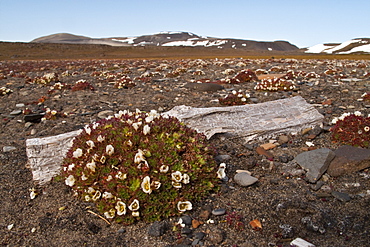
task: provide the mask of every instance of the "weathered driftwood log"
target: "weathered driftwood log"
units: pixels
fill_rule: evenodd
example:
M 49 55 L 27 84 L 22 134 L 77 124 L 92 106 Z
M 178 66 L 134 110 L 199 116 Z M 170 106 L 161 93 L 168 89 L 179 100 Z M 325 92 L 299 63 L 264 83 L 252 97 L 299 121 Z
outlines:
M 54 136 L 47 137 L 43 138 L 35 138 L 26 140 L 26 151 L 28 159 L 28 164 L 31 169 L 33 175 L 33 179 L 39 183 L 39 184 L 43 184 L 51 180 L 55 176 L 59 174 L 64 157 L 71 146 L 72 146 L 73 140 L 77 135 L 81 133 L 81 129 L 76 131 L 70 132 Z
M 239 106 L 200 108 L 194 108 L 187 106 L 177 106 L 163 114 L 176 117 L 194 129 L 205 134 L 210 139 L 215 133 L 231 133 L 238 137 L 243 137 L 247 142 L 257 138 L 262 139 L 274 136 L 280 133 L 285 133 L 298 132 L 302 129 L 316 125 L 322 125 L 323 116 L 311 105 L 307 103 L 301 96 L 255 104 L 251 104 Z
M 211 138 L 215 133 L 224 133 L 229 132 L 248 141 L 258 138 L 260 139 L 270 137 L 282 133 L 298 132 L 302 129 L 322 123 L 323 116 L 311 105 L 306 102 L 302 97 L 298 96 L 290 98 L 262 103 L 239 106 L 226 107 L 194 108 L 187 106 L 176 106 L 171 110 L 162 114 L 176 117 L 191 127 Z M 59 135 L 42 138 L 27 139 L 26 144 L 28 162 L 33 174 L 33 179 L 41 185 L 51 180 L 53 176 L 57 175 L 61 168 L 62 161 L 66 153 L 72 144 L 73 138 L 81 132 L 80 130 Z

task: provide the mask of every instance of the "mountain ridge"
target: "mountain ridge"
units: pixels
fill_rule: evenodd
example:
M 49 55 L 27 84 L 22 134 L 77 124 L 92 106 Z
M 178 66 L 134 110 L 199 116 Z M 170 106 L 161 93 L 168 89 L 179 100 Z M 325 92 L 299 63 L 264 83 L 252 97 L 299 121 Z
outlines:
M 342 54 L 363 53 L 370 53 L 370 38 L 357 38 L 341 43 L 329 43 L 319 44 L 309 47 L 305 49 L 305 53 L 316 53 L 337 54 Z
M 99 44 L 113 46 L 169 46 L 212 47 L 216 47 L 221 49 L 226 48 L 262 51 L 290 51 L 299 50 L 299 48 L 287 41 L 283 41 L 279 40 L 275 41 L 259 41 L 228 38 L 220 38 L 204 36 L 200 36 L 190 32 L 174 32 L 162 32 L 155 34 L 145 35 L 130 37 L 91 38 L 86 36 L 76 35 L 68 33 L 58 33 L 37 38 L 31 41 L 30 43 L 52 43 L 75 44 Z

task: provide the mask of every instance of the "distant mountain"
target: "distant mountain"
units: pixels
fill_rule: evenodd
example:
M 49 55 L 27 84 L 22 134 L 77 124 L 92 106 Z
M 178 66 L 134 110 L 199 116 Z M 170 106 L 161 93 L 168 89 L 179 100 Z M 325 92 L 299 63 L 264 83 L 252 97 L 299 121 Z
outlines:
M 357 38 L 342 43 L 328 44 L 320 44 L 307 48 L 306 53 L 319 53 L 338 54 L 342 54 L 363 53 L 370 53 L 370 38 Z
M 58 43 L 81 44 L 101 44 L 113 46 L 181 46 L 204 47 L 231 48 L 237 49 L 265 51 L 292 51 L 299 50 L 298 47 L 286 41 L 275 41 L 271 42 L 246 40 L 241 39 L 219 38 L 201 36 L 188 32 L 161 32 L 157 34 L 137 36 L 135 37 L 123 37 L 101 38 L 93 38 L 65 33 L 60 33 L 42 37 L 32 40 L 33 43 Z

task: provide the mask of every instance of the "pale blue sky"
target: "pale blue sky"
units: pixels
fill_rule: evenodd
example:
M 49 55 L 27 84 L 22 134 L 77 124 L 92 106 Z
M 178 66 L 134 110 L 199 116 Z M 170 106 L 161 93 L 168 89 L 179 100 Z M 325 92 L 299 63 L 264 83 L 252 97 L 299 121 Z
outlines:
M 0 41 L 15 41 L 28 42 L 39 37 L 64 32 L 96 38 L 137 36 L 157 33 L 163 31 L 188 31 L 199 35 L 223 38 L 238 38 L 263 41 L 286 40 L 302 48 L 315 45 L 321 43 L 342 42 L 355 38 L 370 37 L 370 0 L 364 0 L 243 0 L 129 0 L 21 0 L 0 0 Z

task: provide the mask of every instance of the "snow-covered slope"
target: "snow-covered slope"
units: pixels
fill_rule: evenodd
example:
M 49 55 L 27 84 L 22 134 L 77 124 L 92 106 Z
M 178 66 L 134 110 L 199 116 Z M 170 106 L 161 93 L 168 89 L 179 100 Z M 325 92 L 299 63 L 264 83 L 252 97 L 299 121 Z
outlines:
M 320 44 L 307 48 L 306 53 L 320 53 L 337 54 L 341 54 L 362 53 L 370 53 L 370 39 L 368 38 L 356 38 L 358 39 L 353 39 L 342 43 L 340 44 Z

